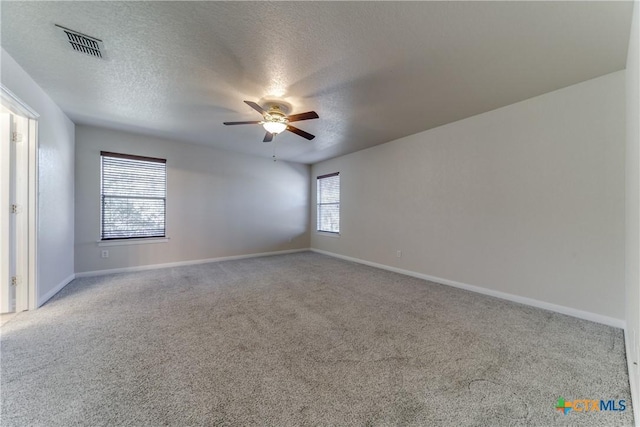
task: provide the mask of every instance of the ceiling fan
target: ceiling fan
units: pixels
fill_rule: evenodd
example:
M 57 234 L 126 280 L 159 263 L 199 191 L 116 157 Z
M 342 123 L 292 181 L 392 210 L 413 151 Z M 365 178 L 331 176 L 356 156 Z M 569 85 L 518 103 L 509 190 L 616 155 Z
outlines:
M 291 115 L 286 115 L 289 109 L 287 105 L 277 102 L 269 102 L 266 110 L 255 102 L 249 101 L 243 101 L 263 116 L 263 121 L 252 121 L 224 122 L 224 125 L 261 124 L 267 132 L 262 142 L 271 142 L 274 136 L 286 130 L 312 141 L 316 136 L 290 125 L 289 123 L 299 121 L 319 118 L 318 114 L 314 111 Z

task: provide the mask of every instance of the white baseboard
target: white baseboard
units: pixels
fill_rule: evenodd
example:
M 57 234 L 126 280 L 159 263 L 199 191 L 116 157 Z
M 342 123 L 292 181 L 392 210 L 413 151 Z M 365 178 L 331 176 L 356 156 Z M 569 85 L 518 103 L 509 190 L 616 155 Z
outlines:
M 66 278 L 51 290 L 44 295 L 38 298 L 37 305 L 37 309 L 43 305 L 50 299 L 60 291 L 68 284 L 75 279 L 76 275 L 72 274 Z
M 317 249 L 311 248 L 311 251 L 346 260 L 394 272 L 466 290 L 535 307 L 603 324 L 610 326 L 624 329 L 626 324 L 624 320 L 559 305 L 533 299 L 503 292 L 441 278 L 381 264 Z
M 75 274 L 75 278 L 90 277 L 117 273 L 134 272 L 166 268 L 201 264 L 258 257 L 288 254 L 309 251 L 309 247 L 303 249 L 299 249 L 287 250 L 268 252 L 213 258 L 208 259 L 192 260 L 158 264 L 129 267 L 83 272 L 79 272 Z
M 632 345 L 629 336 L 627 327 L 624 330 L 625 348 L 627 355 L 628 374 L 629 378 L 632 405 L 634 414 L 634 424 L 636 427 L 640 427 L 640 395 L 638 387 L 640 387 L 640 378 L 638 378 L 639 367 L 634 365 L 633 364 L 633 360 L 629 357 L 631 346 Z

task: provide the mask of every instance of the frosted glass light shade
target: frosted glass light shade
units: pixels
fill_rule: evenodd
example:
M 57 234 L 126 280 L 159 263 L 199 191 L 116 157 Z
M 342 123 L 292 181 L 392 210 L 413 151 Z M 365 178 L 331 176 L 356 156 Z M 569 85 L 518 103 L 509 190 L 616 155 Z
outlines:
M 282 132 L 286 129 L 287 125 L 285 123 L 279 122 L 265 122 L 263 125 L 264 129 L 268 132 L 272 134 L 278 134 Z

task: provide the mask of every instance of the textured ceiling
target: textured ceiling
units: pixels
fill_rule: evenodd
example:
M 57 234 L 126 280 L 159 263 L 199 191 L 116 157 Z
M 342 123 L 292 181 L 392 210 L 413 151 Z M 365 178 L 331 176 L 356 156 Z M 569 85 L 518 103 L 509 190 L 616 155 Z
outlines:
M 264 132 L 259 125 L 225 127 L 223 121 L 260 120 L 260 116 L 242 101 L 278 95 L 292 104 L 294 113 L 316 110 L 321 119 L 298 122 L 299 127 L 318 136 L 310 142 L 288 132 L 276 138 L 279 158 L 312 163 L 382 143 L 480 113 L 617 70 L 625 68 L 632 2 L 173 2 L 1 2 L 2 45 L 77 124 L 93 124 L 182 140 L 268 157 L 272 156 L 272 144 L 262 144 Z M 56 31 L 55 23 L 104 40 L 106 61 L 73 52 Z

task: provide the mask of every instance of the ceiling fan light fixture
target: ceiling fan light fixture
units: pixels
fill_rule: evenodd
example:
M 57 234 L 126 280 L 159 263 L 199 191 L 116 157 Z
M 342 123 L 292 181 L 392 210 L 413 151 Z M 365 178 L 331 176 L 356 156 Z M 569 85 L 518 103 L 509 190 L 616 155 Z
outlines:
M 310 111 L 291 115 L 287 115 L 290 109 L 290 105 L 284 102 L 279 103 L 275 101 L 268 102 L 264 107 L 252 101 L 245 101 L 243 102 L 262 115 L 263 121 L 246 121 L 222 122 L 227 125 L 261 124 L 267 132 L 263 140 L 265 143 L 273 141 L 274 135 L 287 131 L 295 134 L 310 141 L 316 136 L 296 127 L 290 125 L 288 123 L 319 118 L 318 114 L 314 111 Z
M 268 132 L 272 134 L 278 134 L 282 132 L 287 129 L 287 124 L 283 122 L 277 121 L 265 121 L 263 124 L 264 129 Z

